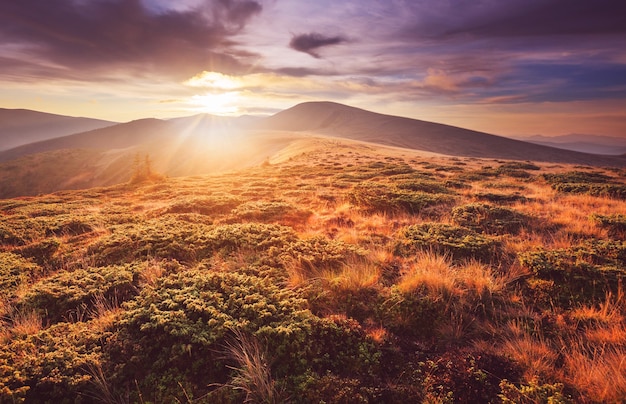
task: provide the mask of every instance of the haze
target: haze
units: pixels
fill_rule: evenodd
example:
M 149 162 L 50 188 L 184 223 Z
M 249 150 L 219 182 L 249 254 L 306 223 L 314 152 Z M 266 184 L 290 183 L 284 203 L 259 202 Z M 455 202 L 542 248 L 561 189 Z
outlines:
M 556 0 L 466 1 L 368 1 L 202 0 L 169 1 L 159 0 L 61 0 L 50 2 L 37 0 L 0 1 L 0 107 L 28 109 L 121 122 L 147 117 L 168 118 L 203 112 L 221 115 L 268 115 L 305 101 L 326 100 L 344 103 L 375 111 L 443 123 L 500 135 L 562 135 L 576 132 L 626 138 L 626 56 L 623 45 L 626 35 L 626 5 L 618 0 Z

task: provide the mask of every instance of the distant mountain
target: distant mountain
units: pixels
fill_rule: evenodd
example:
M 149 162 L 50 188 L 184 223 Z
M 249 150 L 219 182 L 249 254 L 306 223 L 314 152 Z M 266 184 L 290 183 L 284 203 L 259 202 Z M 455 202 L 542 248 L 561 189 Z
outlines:
M 598 154 L 609 155 L 620 155 L 626 153 L 626 138 L 611 137 L 607 136 L 578 134 L 565 135 L 550 137 L 548 136 L 536 135 L 528 137 L 518 137 L 518 139 L 529 142 L 569 150 Z
M 328 135 L 399 147 L 457 156 L 522 160 L 599 165 L 626 165 L 625 159 L 563 150 L 447 125 L 376 113 L 331 102 L 310 102 L 297 105 L 268 118 L 260 124 L 267 130 L 300 131 Z
M 82 118 L 65 116 L 20 109 L 4 109 L 0 108 L 0 150 L 5 150 L 35 142 L 59 137 L 105 127 L 116 124 L 115 122 L 86 118 Z
M 77 189 L 116 184 L 127 181 L 131 176 L 137 158 L 149 155 L 155 170 L 169 176 L 190 176 L 239 169 L 260 164 L 267 158 L 283 159 L 307 149 L 307 139 L 317 139 L 324 142 L 341 140 L 343 147 L 354 147 L 355 141 L 453 156 L 523 160 L 608 166 L 626 166 L 626 156 L 603 156 L 563 150 L 441 124 L 381 114 L 330 102 L 303 103 L 268 118 L 241 117 L 237 118 L 219 117 L 204 114 L 167 120 L 145 119 L 31 143 L 0 152 L 0 198 L 46 193 L 67 189 Z
M 131 177 L 136 159 L 148 155 L 153 163 L 153 168 L 160 173 L 170 176 L 185 176 L 211 173 L 242 168 L 259 164 L 294 140 L 293 136 L 282 134 L 274 135 L 256 131 L 252 134 L 247 129 L 256 119 L 248 117 L 238 118 L 217 117 L 208 115 L 195 116 L 168 120 L 144 119 L 81 133 L 33 143 L 0 152 L 0 198 L 47 193 L 67 189 L 79 189 L 110 185 L 127 181 Z

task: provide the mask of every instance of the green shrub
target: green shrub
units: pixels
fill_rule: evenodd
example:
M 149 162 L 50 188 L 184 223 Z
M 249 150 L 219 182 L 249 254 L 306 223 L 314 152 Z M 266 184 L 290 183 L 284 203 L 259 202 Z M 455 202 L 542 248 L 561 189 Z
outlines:
M 481 235 L 467 228 L 437 223 L 425 223 L 423 224 L 410 226 L 401 231 L 395 249 L 397 254 L 402 255 L 408 255 L 424 249 L 435 249 L 450 254 L 452 258 L 459 260 L 466 259 L 476 259 L 484 261 L 492 261 L 498 257 L 498 248 L 500 244 L 498 240 L 494 238 Z
M 544 304 L 556 304 L 567 307 L 584 303 L 602 301 L 605 297 L 607 292 L 618 293 L 618 289 L 626 274 L 626 242 L 619 242 L 592 240 L 567 249 L 547 250 L 542 249 L 519 254 L 520 263 L 532 271 L 534 278 L 528 280 L 528 284 L 535 293 L 535 298 Z
M 608 197 L 618 199 L 626 199 L 626 185 L 620 182 L 615 178 L 599 172 L 590 172 L 574 171 L 561 174 L 543 174 L 544 179 L 557 191 L 565 193 L 584 194 L 601 197 Z
M 244 203 L 232 211 L 235 220 L 242 220 L 262 222 L 275 222 L 280 221 L 290 223 L 304 223 L 312 214 L 310 211 L 304 210 L 285 202 L 274 202 L 256 201 Z
M 217 215 L 229 213 L 233 209 L 240 205 L 243 202 L 238 198 L 225 195 L 215 195 L 217 196 L 203 197 L 194 197 L 182 200 L 178 200 L 168 206 L 163 213 L 195 213 L 203 215 Z
M 291 228 L 277 225 L 254 223 L 211 226 L 199 223 L 191 223 L 173 218 L 164 217 L 159 220 L 152 220 L 140 225 L 131 224 L 114 226 L 111 234 L 103 237 L 89 247 L 89 251 L 98 265 L 106 265 L 129 262 L 150 257 L 161 259 L 174 259 L 180 262 L 195 262 L 211 256 L 216 253 L 229 254 L 242 249 L 262 252 L 273 246 L 281 246 L 295 240 L 295 233 Z
M 313 272 L 317 272 L 326 269 L 338 269 L 348 260 L 365 254 L 365 252 L 358 247 L 334 240 L 330 240 L 322 236 L 301 240 L 297 240 L 285 246 L 281 251 L 280 257 L 283 262 L 291 262 L 294 260 L 308 270 Z
M 571 171 L 573 172 L 569 172 L 558 174 L 543 174 L 544 179 L 551 185 L 556 185 L 566 183 L 593 184 L 602 184 L 612 182 L 613 178 L 605 174 L 597 172 Z
M 26 307 L 35 309 L 46 316 L 50 321 L 55 322 L 89 309 L 95 297 L 101 295 L 108 299 L 115 299 L 121 302 L 131 297 L 135 293 L 139 269 L 137 266 L 112 266 L 108 267 L 80 269 L 72 271 L 63 271 L 41 280 L 33 285 L 22 299 L 21 304 Z
M 10 252 L 0 252 L 0 299 L 9 299 L 13 297 L 13 293 L 23 284 L 29 284 L 42 275 L 43 271 L 39 266 L 21 256 L 15 254 Z
M 517 193 L 513 194 L 507 194 L 485 193 L 476 193 L 474 196 L 479 200 L 485 201 L 502 204 L 503 203 L 528 202 L 529 199 Z
M 93 332 L 89 323 L 61 323 L 52 326 L 33 335 L 15 337 L 0 350 L 0 402 L 80 403 L 83 396 L 91 394 L 92 387 L 87 369 L 91 365 L 100 363 L 101 357 L 100 343 L 110 336 L 110 332 Z
M 592 215 L 592 219 L 599 224 L 602 228 L 606 228 L 608 232 L 609 237 L 617 239 L 626 239 L 626 214 L 602 215 Z
M 566 404 L 574 402 L 571 399 L 564 395 L 563 390 L 564 386 L 560 383 L 550 384 L 539 384 L 537 380 L 533 380 L 527 385 L 520 385 L 519 387 L 505 379 L 500 384 L 501 392 L 498 396 L 504 404 L 535 404 L 539 403 L 552 404 Z
M 522 227 L 528 224 L 530 218 L 520 213 L 508 208 L 479 203 L 474 203 L 455 207 L 452 211 L 452 220 L 457 224 L 471 229 L 478 232 L 482 232 L 490 234 L 498 234 L 507 233 L 518 234 Z
M 538 166 L 532 163 L 526 162 L 513 161 L 502 164 L 499 168 L 502 169 L 507 169 L 528 170 L 538 170 L 542 169 Z
M 390 214 L 403 212 L 411 214 L 417 214 L 426 209 L 434 206 L 450 204 L 454 201 L 454 198 L 448 195 L 438 194 L 432 194 L 424 192 L 415 192 L 377 183 L 370 182 L 366 182 L 356 186 L 348 194 L 348 198 L 349 202 L 369 212 L 386 213 Z
M 397 188 L 403 190 L 407 190 L 417 192 L 422 192 L 434 194 L 445 194 L 453 192 L 444 184 L 440 182 L 430 180 L 415 180 L 409 181 L 406 180 L 394 182 Z

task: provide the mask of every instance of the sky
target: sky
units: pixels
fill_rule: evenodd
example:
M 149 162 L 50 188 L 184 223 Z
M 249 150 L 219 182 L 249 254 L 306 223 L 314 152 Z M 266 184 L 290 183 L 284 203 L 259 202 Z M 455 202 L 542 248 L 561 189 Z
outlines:
M 306 101 L 334 101 L 378 112 L 443 123 L 505 136 L 534 135 L 591 134 L 626 137 L 626 2 L 619 0 L 209 0 L 0 0 L 0 107 L 29 109 L 73 116 L 84 116 L 123 122 L 146 117 L 169 118 L 204 112 L 221 115 L 268 115 Z

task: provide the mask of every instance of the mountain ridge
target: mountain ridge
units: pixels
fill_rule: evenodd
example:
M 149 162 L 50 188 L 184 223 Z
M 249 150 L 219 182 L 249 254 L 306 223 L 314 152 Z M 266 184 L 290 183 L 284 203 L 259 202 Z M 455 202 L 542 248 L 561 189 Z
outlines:
M 14 109 L 0 108 L 0 151 L 7 150 L 27 144 L 40 141 L 88 131 L 114 125 L 118 123 L 116 122 L 84 117 L 77 117 L 67 116 L 25 109 Z

